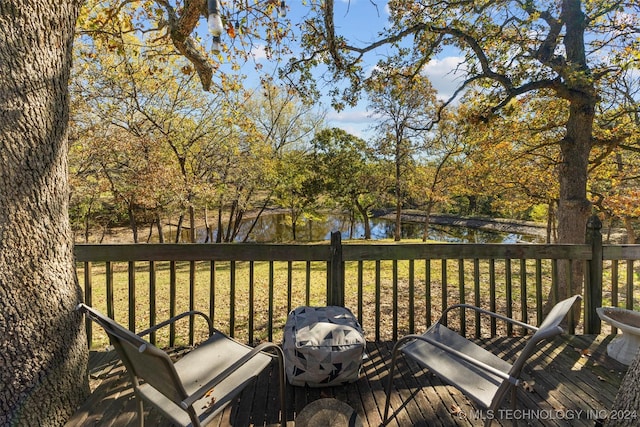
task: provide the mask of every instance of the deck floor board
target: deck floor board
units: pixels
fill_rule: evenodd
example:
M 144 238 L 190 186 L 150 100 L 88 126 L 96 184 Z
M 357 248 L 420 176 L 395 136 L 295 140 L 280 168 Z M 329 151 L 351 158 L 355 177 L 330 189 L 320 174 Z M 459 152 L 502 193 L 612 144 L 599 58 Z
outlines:
M 532 417 L 525 424 L 536 426 L 595 425 L 595 419 L 608 413 L 626 370 L 625 366 L 607 356 L 606 347 L 613 335 L 560 336 L 552 345 L 541 345 L 524 370 L 524 377 L 533 387 L 532 391 L 518 390 L 518 410 Z M 461 393 L 412 361 L 404 359 L 399 364 L 393 380 L 389 426 L 482 426 L 485 415 Z M 340 387 L 318 388 L 287 386 L 287 425 L 295 426 L 295 418 L 306 405 L 320 398 L 332 397 L 347 403 L 356 410 L 365 426 L 380 426 L 384 412 L 385 392 L 393 342 L 369 342 L 361 376 L 357 382 Z M 90 386 L 93 393 L 68 422 L 67 426 L 115 427 L 133 425 L 137 422 L 136 404 L 128 377 L 122 365 L 110 351 L 90 353 Z M 225 409 L 210 426 L 277 426 L 279 421 L 277 367 L 275 363 L 261 374 L 258 379 Z M 522 337 L 498 337 L 477 340 L 506 356 L 511 355 L 522 346 Z M 158 412 L 145 405 L 146 425 L 170 426 L 171 424 Z M 492 425 L 511 425 L 511 421 L 500 420 Z M 554 419 L 536 420 L 536 414 Z M 509 407 L 507 401 L 501 414 L 505 414 Z M 570 420 L 560 418 L 567 415 L 575 417 Z

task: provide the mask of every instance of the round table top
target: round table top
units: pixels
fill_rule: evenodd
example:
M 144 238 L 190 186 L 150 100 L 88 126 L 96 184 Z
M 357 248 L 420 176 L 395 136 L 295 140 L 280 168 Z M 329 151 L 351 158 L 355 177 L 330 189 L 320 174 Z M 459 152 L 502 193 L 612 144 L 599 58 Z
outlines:
M 302 427 L 362 427 L 362 422 L 356 411 L 346 403 L 333 398 L 324 398 L 312 402 L 305 406 L 295 419 L 295 425 Z

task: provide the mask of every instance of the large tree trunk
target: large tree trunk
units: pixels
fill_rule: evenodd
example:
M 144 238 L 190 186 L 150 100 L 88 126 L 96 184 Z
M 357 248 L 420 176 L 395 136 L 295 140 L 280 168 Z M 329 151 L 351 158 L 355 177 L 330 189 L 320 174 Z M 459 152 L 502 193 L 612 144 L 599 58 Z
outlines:
M 88 394 L 86 369 L 88 353 L 83 320 L 74 310 L 82 295 L 75 278 L 73 255 L 73 241 L 68 216 L 69 189 L 67 175 L 68 82 L 75 23 L 80 5 L 79 1 L 10 0 L 0 2 L 0 24 L 2 41 L 0 48 L 0 349 L 0 425 L 50 426 L 63 424 Z
M 618 416 L 614 418 L 608 418 L 605 423 L 605 427 L 634 427 L 638 425 L 638 417 L 640 417 L 640 352 L 638 352 L 628 369 L 618 390 L 613 406 L 613 410 Z
M 588 100 L 581 100 L 571 103 L 569 120 L 567 124 L 567 133 L 561 144 L 562 157 L 559 174 L 560 184 L 560 194 L 558 212 L 558 243 L 584 243 L 586 236 L 586 224 L 591 212 L 591 204 L 588 200 L 586 195 L 589 153 L 591 148 L 591 130 L 594 117 L 594 103 Z M 573 263 L 573 283 L 569 283 L 568 275 L 569 262 L 559 263 L 559 281 L 558 298 L 563 299 L 577 293 L 582 293 L 582 283 L 584 275 L 582 263 Z M 575 308 L 575 313 L 579 314 L 579 309 Z M 574 317 L 576 322 L 580 317 Z
M 581 0 L 563 0 L 562 18 L 566 26 L 566 35 L 564 41 L 568 63 L 563 78 L 566 88 L 561 94 L 569 101 L 569 115 L 566 127 L 566 134 L 560 145 L 562 158 L 559 168 L 560 197 L 558 211 L 558 239 L 560 243 L 584 243 L 586 234 L 586 223 L 591 211 L 591 205 L 586 196 L 589 154 L 591 150 L 593 125 L 595 116 L 595 107 L 597 100 L 596 92 L 586 60 L 584 35 L 585 17 L 581 9 Z
M 592 133 L 597 99 L 596 92 L 586 60 L 584 35 L 585 21 L 581 0 L 562 0 L 562 18 L 566 26 L 566 35 L 564 39 L 568 65 L 563 72 L 563 80 L 566 87 L 560 94 L 569 101 L 569 115 L 566 127 L 566 134 L 560 144 L 561 154 L 561 162 L 559 167 L 560 199 L 557 213 L 558 225 L 558 243 L 584 243 L 586 236 L 586 222 L 591 213 L 591 205 L 586 195 L 588 171 L 588 162 L 592 144 Z M 562 299 L 570 295 L 583 292 L 582 285 L 584 275 L 582 263 L 574 263 L 572 274 L 573 280 L 569 282 L 568 262 L 559 264 L 559 279 L 558 298 Z M 574 310 L 574 322 L 578 322 L 580 310 L 577 306 Z

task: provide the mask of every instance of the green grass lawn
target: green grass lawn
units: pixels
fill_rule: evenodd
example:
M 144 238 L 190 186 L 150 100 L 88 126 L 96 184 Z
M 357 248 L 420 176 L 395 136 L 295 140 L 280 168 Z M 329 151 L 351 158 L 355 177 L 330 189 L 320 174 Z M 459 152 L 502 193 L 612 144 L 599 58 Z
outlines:
M 462 264 L 462 274 L 458 261 L 448 261 L 443 276 L 443 264 L 440 260 L 427 263 L 423 261 L 381 261 L 378 270 L 375 262 L 345 262 L 345 305 L 361 318 L 369 339 L 373 337 L 378 326 L 381 339 L 391 339 L 394 321 L 400 334 L 409 332 L 412 317 L 415 331 L 420 331 L 439 316 L 442 306 L 464 301 L 475 304 L 478 297 L 481 306 L 490 307 L 491 274 L 488 263 L 479 263 L 477 284 L 474 278 L 474 264 L 469 261 Z M 310 263 L 307 274 L 307 262 L 292 262 L 290 268 L 288 262 L 255 262 L 252 267 L 249 262 L 235 262 L 233 268 L 229 262 L 216 263 L 213 282 L 210 262 L 194 262 L 193 308 L 209 314 L 210 301 L 213 296 L 213 319 L 216 327 L 229 333 L 232 302 L 235 313 L 234 336 L 243 341 L 248 339 L 249 327 L 250 297 L 253 297 L 253 315 L 254 341 L 260 341 L 268 339 L 270 300 L 272 305 L 272 340 L 280 341 L 288 310 L 301 305 L 326 305 L 326 268 L 324 262 Z M 512 261 L 511 280 L 507 279 L 505 261 L 495 263 L 494 278 L 496 308 L 504 313 L 520 316 L 522 304 L 520 264 Z M 141 330 L 149 326 L 150 296 L 148 263 L 138 262 L 135 269 L 135 330 Z M 127 263 L 113 263 L 114 319 L 128 327 L 129 305 L 129 275 Z M 171 271 L 168 262 L 156 263 L 156 322 L 169 318 Z M 190 262 L 177 262 L 175 266 L 175 313 L 186 311 L 191 307 Z M 106 313 L 106 284 L 104 264 L 92 266 L 92 305 Z M 536 324 L 535 312 L 536 298 L 534 265 L 528 265 L 525 276 L 527 320 Z M 188 322 L 181 322 L 176 333 L 182 344 L 188 336 Z M 551 281 L 549 270 L 543 273 L 543 298 L 548 294 Z M 95 329 L 93 340 L 94 345 L 100 347 L 106 345 L 106 337 Z M 196 330 L 196 341 L 205 337 L 205 328 L 201 324 Z M 159 342 L 167 342 L 168 329 L 159 335 Z M 507 304 L 508 289 L 511 289 L 511 304 Z M 83 278 L 83 270 L 80 266 L 78 276 Z

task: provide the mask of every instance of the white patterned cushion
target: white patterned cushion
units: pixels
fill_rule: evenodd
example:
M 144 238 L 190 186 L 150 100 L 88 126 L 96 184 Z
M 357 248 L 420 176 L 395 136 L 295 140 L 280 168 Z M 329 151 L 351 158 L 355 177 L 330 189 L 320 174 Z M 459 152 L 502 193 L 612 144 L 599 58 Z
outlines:
M 355 316 L 346 308 L 337 306 L 319 307 L 301 306 L 290 312 L 285 327 L 283 348 L 286 360 L 286 371 L 289 382 L 293 385 L 318 387 L 338 385 L 355 381 L 359 378 L 366 343 L 363 331 Z

